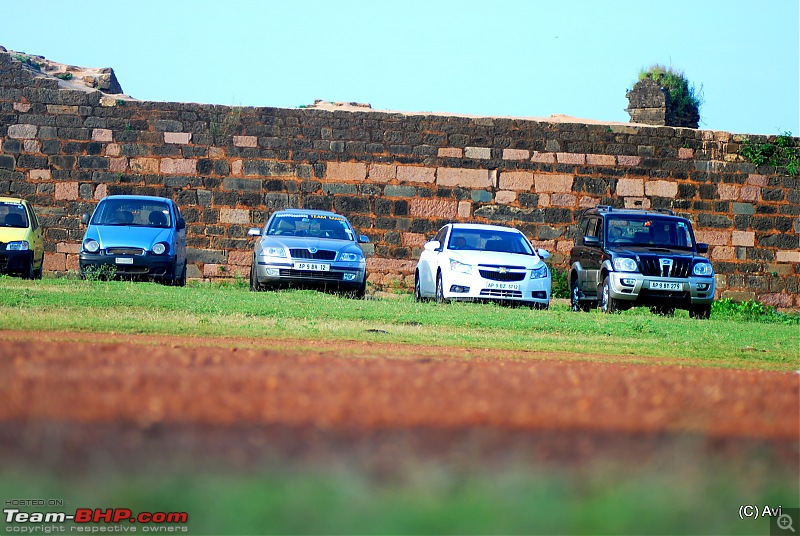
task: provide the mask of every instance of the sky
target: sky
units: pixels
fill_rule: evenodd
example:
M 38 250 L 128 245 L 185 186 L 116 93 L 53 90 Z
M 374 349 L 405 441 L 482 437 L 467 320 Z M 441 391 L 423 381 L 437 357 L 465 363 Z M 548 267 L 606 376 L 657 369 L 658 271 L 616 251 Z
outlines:
M 681 71 L 703 95 L 700 128 L 748 134 L 800 133 L 800 0 L 410 0 L 217 0 L 130 0 L 124 1 L 0 0 L 0 45 L 14 51 L 42 55 L 53 61 L 87 67 L 112 67 L 126 94 L 141 100 L 294 108 L 322 100 L 369 103 L 376 109 L 416 112 L 442 112 L 480 116 L 545 117 L 558 114 L 603 121 L 628 122 L 626 91 L 632 87 L 640 70 L 656 63 Z

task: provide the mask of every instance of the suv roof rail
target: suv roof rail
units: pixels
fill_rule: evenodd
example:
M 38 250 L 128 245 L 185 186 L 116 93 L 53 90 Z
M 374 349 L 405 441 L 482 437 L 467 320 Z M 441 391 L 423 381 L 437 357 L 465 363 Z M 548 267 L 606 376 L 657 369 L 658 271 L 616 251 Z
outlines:
M 599 211 L 611 212 L 613 211 L 613 207 L 610 205 L 597 205 L 596 208 Z
M 669 209 L 653 209 L 654 212 L 656 212 L 670 215 L 674 216 L 674 214 L 673 210 Z

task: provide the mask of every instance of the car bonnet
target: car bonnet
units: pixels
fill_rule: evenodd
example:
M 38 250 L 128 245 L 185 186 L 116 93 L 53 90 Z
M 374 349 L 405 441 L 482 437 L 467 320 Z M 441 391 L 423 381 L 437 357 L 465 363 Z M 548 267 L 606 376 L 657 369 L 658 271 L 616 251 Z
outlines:
M 85 239 L 94 239 L 99 242 L 101 249 L 105 249 L 109 247 L 136 247 L 150 250 L 154 244 L 162 241 L 169 242 L 172 234 L 172 229 L 168 228 L 141 227 L 127 226 L 112 226 L 92 225 L 87 230 Z
M 476 250 L 447 250 L 447 254 L 453 259 L 473 265 L 499 265 L 524 266 L 530 268 L 534 268 L 543 263 L 540 257 L 533 255 Z

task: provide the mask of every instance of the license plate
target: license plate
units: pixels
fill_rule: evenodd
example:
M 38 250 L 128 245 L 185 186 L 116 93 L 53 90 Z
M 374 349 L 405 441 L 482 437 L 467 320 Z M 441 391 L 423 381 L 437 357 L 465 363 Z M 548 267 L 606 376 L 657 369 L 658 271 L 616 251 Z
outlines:
M 133 264 L 135 259 L 131 258 L 119 258 L 119 257 L 115 259 L 116 264 L 134 265 Z
M 682 284 L 678 283 L 654 282 L 650 282 L 650 289 L 658 290 L 677 291 L 682 290 Z
M 502 283 L 488 282 L 486 284 L 486 288 L 489 289 L 512 290 L 519 290 L 520 286 L 518 283 Z
M 319 271 L 330 271 L 330 264 L 317 263 L 295 262 L 293 264 L 294 269 L 298 270 Z

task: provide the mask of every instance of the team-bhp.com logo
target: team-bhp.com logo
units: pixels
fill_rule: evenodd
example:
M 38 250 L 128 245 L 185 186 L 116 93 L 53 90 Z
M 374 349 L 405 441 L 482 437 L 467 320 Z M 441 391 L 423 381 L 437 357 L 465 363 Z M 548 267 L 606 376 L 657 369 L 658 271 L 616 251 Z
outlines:
M 89 524 L 110 523 L 117 524 L 126 522 L 130 523 L 163 525 L 164 524 L 184 524 L 188 522 L 188 512 L 142 512 L 135 514 L 129 508 L 113 508 L 101 509 L 79 508 L 75 510 L 74 514 L 68 514 L 64 512 L 24 512 L 14 508 L 5 508 L 3 509 L 6 524 L 41 523 L 59 523 L 72 522 L 78 524 Z

